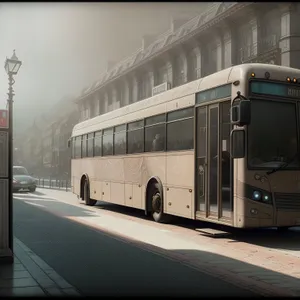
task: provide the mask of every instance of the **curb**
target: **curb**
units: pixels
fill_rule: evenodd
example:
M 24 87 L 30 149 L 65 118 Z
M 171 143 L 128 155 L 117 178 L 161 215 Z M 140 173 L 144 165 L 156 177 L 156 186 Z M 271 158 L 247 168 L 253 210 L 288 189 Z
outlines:
M 18 259 L 24 266 L 33 278 L 39 285 L 46 295 L 51 297 L 54 296 L 81 296 L 79 292 L 70 284 L 65 280 L 58 274 L 45 262 L 23 243 L 18 239 L 14 236 L 14 242 L 17 246 L 15 250 L 15 255 Z

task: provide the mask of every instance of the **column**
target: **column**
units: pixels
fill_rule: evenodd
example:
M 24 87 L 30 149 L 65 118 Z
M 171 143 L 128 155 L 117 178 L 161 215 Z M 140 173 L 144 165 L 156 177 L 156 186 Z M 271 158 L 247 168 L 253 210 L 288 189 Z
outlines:
M 131 99 L 131 95 L 130 80 L 129 82 L 128 78 L 125 78 L 123 82 L 123 106 L 125 106 L 127 105 L 131 102 L 130 97 Z
M 132 91 L 132 96 L 131 103 L 137 102 L 138 100 L 138 83 L 137 76 L 135 73 L 132 77 L 131 81 Z
M 300 37 L 299 16 L 300 18 L 299 9 L 299 3 L 294 3 L 290 4 L 286 4 L 286 6 L 282 8 L 281 23 L 281 37 L 280 41 L 281 55 L 281 65 L 296 68 L 300 68 L 300 59 L 299 61 L 300 53 Z

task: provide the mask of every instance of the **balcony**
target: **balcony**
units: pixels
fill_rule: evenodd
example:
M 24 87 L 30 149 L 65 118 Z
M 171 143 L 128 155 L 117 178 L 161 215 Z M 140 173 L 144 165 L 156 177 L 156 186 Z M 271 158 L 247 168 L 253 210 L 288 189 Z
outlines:
M 239 52 L 240 58 L 240 63 L 259 63 L 276 64 L 280 65 L 280 56 L 281 50 L 279 47 L 279 36 L 275 34 L 263 38 L 257 43 L 247 46 L 242 47 Z

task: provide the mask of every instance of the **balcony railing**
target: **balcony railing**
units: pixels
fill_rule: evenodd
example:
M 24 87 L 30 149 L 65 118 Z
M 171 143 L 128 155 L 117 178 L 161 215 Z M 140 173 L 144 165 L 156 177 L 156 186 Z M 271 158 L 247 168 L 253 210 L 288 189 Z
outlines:
M 260 63 L 270 63 L 271 61 L 274 63 L 278 63 L 278 59 L 279 57 L 277 56 L 280 51 L 279 44 L 279 35 L 274 34 L 263 38 L 257 43 L 240 48 L 240 62 L 243 63 L 259 62 Z

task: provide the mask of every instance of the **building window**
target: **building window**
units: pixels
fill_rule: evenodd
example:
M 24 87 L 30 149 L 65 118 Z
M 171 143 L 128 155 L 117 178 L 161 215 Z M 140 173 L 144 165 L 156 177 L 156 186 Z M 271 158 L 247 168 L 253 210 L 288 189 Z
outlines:
M 138 83 L 138 88 L 139 100 L 145 99 L 151 96 L 151 86 L 150 77 L 148 73 L 143 73 L 145 74 L 141 75 Z
M 144 151 L 144 122 L 143 120 L 131 123 L 128 124 L 127 141 L 127 153 L 130 154 L 136 153 L 140 153 Z
M 188 81 L 192 81 L 197 79 L 201 77 L 198 71 L 198 66 L 197 62 L 198 58 L 195 49 L 191 50 L 187 56 L 188 70 Z
M 102 96 L 101 96 L 100 100 L 98 101 L 100 101 L 99 105 L 100 109 L 99 108 L 100 112 L 100 116 L 101 115 L 105 113 L 105 100 L 106 98 Z
M 111 94 L 113 107 L 115 107 L 115 106 L 117 102 L 117 92 L 116 88 L 113 88 L 112 93 Z
M 168 113 L 167 118 L 167 151 L 185 150 L 194 149 L 194 108 L 186 108 L 180 110 Z
M 118 90 L 119 94 L 118 98 L 119 96 L 120 107 L 123 107 L 125 104 L 125 85 L 126 84 L 123 83 L 119 84 L 119 86 Z
M 173 77 L 174 86 L 179 86 L 185 83 L 186 82 L 185 65 L 185 60 L 183 56 L 184 55 L 178 55 L 174 60 L 174 70 L 173 74 L 174 78 Z
M 165 65 L 161 67 L 157 70 L 156 74 L 155 83 L 156 86 L 166 82 L 168 82 L 168 73 L 167 66 Z

